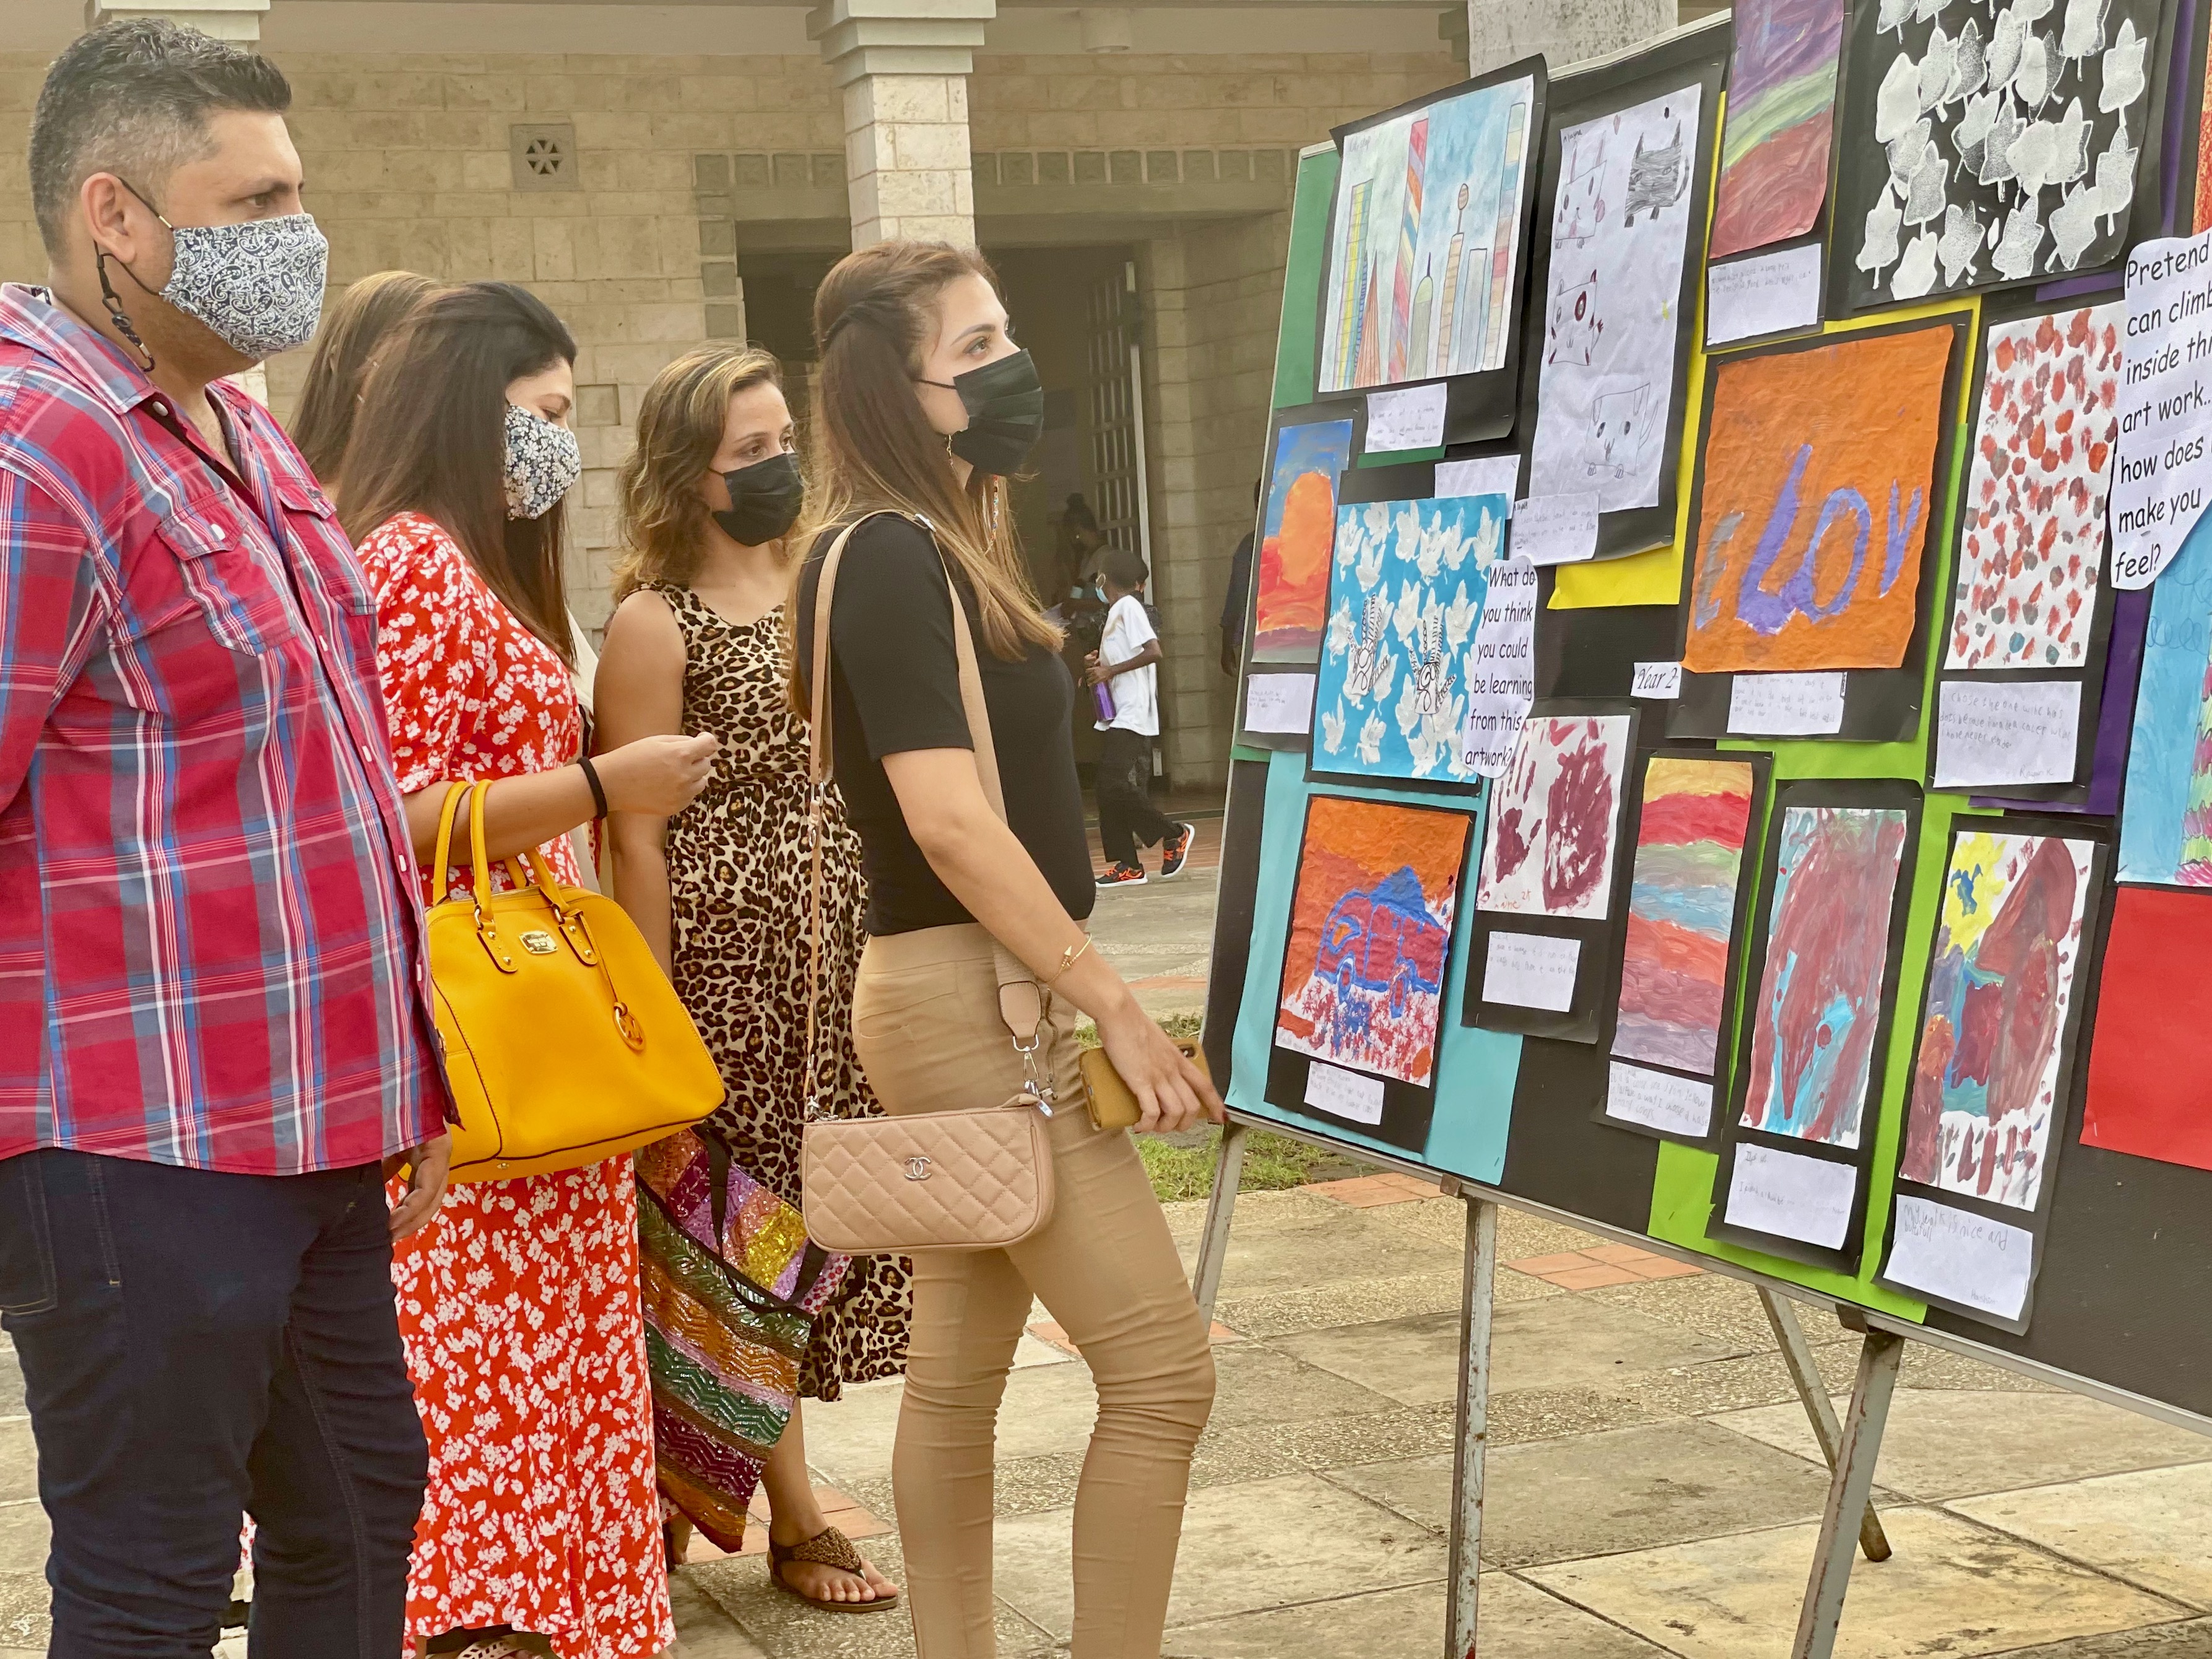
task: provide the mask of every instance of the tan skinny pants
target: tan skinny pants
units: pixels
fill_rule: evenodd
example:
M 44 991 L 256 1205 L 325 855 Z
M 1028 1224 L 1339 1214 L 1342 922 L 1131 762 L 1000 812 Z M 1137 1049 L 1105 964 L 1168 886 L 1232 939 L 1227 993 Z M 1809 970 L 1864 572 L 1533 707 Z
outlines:
M 1209 1415 L 1216 1381 L 1208 1341 L 1161 1210 L 1127 1132 L 1094 1131 L 1082 1101 L 1073 1006 L 1051 998 L 1048 1052 L 1060 1105 L 1050 1127 L 1057 1197 L 1052 1220 L 1029 1240 L 1009 1249 L 933 1253 L 917 1258 L 911 1342 L 892 1473 L 919 1659 L 988 1659 L 994 1654 L 992 1546 L 995 1418 L 1034 1293 L 1080 1350 L 1096 1382 L 1100 1405 L 1074 1506 L 1073 1659 L 1158 1659 L 1193 1451 Z M 853 1017 L 859 1058 L 886 1111 L 900 1115 L 999 1102 L 1018 1088 L 1023 1071 L 999 1012 L 990 937 L 970 924 L 870 939 L 859 972 Z

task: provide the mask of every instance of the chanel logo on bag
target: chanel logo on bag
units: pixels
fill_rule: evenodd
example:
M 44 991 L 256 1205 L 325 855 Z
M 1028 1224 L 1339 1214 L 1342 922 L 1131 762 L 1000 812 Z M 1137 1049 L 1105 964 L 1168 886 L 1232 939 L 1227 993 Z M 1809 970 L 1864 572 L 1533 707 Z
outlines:
M 541 930 L 533 930 L 525 931 L 520 935 L 520 942 L 527 953 L 536 955 L 552 955 L 556 949 L 556 942 L 550 933 Z
M 927 1180 L 929 1177 L 932 1160 L 927 1156 L 916 1156 L 908 1158 L 906 1162 L 906 1179 L 914 1181 Z

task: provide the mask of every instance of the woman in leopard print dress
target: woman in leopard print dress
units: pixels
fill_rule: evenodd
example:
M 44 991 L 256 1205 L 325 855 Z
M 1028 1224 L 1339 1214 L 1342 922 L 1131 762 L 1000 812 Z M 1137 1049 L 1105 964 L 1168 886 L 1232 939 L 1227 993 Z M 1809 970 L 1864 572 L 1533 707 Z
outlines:
M 808 732 L 785 700 L 789 658 L 782 605 L 790 582 L 781 540 L 799 511 L 802 490 L 775 359 L 756 349 L 711 345 L 682 357 L 653 381 L 641 408 L 637 445 L 620 476 L 627 551 L 617 580 L 623 597 L 605 635 L 594 704 L 600 741 L 617 744 L 652 732 L 714 733 L 721 742 L 709 783 L 692 806 L 667 820 L 618 814 L 610 826 L 615 894 L 658 950 L 723 1073 L 728 1099 L 698 1130 L 718 1170 L 722 1158 L 793 1205 L 799 1204 L 810 917 Z M 898 1595 L 826 1522 L 810 1483 L 797 1406 L 759 1476 L 769 1498 L 775 1582 L 809 1601 L 848 1611 L 888 1609 Z M 910 1300 L 905 1262 L 895 1257 L 854 1257 L 835 1299 L 817 1315 L 799 1370 L 801 1396 L 836 1400 L 843 1387 L 902 1372 Z M 850 999 L 863 939 L 860 847 L 832 790 L 823 857 L 824 925 L 818 1066 L 823 1107 L 839 1117 L 877 1113 L 850 1036 Z M 672 1509 L 732 1549 L 750 1493 L 752 1459 L 737 1447 L 687 1458 L 679 1480 L 664 1443 L 662 1493 Z M 656 1371 L 654 1393 L 664 1436 L 697 1421 Z

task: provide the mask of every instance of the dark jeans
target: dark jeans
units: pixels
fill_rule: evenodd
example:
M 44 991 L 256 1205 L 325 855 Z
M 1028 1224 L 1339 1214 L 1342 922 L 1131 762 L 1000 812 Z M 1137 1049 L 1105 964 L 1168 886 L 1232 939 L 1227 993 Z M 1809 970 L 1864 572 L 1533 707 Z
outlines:
M 40 1497 L 51 1520 L 53 1659 L 207 1659 L 229 1602 L 243 1512 L 257 1521 L 250 1651 L 258 1659 L 392 1659 L 402 1652 L 409 1550 L 427 1473 L 427 1451 L 402 1353 L 390 1273 L 386 1207 L 374 1166 L 285 1178 L 204 1172 L 54 1149 L 0 1161 L 0 1319 L 19 1354 L 38 1452 Z
M 1096 791 L 1103 854 L 1109 863 L 1138 864 L 1138 846 L 1162 843 L 1176 827 L 1153 807 L 1149 797 L 1152 740 L 1145 735 L 1117 727 L 1103 732 L 1096 773 Z

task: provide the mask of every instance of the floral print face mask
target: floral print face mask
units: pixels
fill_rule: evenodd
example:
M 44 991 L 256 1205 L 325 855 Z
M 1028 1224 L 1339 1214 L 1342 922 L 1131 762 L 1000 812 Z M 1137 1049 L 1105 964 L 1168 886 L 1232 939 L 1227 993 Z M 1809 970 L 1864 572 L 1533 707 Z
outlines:
M 580 442 L 574 432 L 515 404 L 505 405 L 505 491 L 507 516 L 514 520 L 538 520 L 554 507 L 579 480 L 582 470 Z

